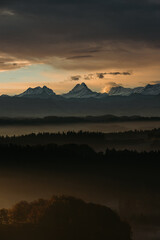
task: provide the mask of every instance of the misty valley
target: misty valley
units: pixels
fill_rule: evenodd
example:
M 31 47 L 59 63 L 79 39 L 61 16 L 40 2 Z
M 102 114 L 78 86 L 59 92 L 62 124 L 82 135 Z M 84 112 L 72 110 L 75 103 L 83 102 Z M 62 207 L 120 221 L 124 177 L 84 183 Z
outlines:
M 160 180 L 159 174 L 160 166 L 160 129 L 108 133 L 84 131 L 72 132 L 42 133 L 12 136 L 0 136 L 0 150 L 1 154 L 0 165 L 0 186 L 1 190 L 0 207 L 0 237 L 5 240 L 16 239 L 61 239 L 80 239 L 141 240 L 157 240 L 160 236 L 160 194 L 159 190 Z

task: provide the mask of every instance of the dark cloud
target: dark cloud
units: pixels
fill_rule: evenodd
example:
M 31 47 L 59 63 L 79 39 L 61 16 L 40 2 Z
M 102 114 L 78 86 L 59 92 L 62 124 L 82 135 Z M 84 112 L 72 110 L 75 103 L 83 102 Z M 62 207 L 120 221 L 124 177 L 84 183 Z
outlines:
M 77 81 L 82 77 L 79 75 L 75 75 L 77 76 L 71 76 L 71 80 L 76 81 Z
M 124 72 L 121 74 L 126 75 L 131 75 L 131 73 L 129 72 Z
M 146 65 L 155 62 L 160 63 L 160 57 L 155 53 L 145 53 L 150 49 L 160 51 L 160 2 L 152 0 L 98 0 L 27 0 L 16 1 L 0 0 L 0 41 L 1 51 L 5 53 L 20 59 L 24 59 L 34 62 L 34 61 L 47 62 L 48 58 L 58 58 L 66 60 L 58 63 L 51 61 L 49 62 L 61 67 L 70 69 L 81 68 L 91 69 L 96 67 L 97 69 L 104 68 L 99 66 L 116 67 L 126 65 L 137 65 L 141 64 Z M 67 60 L 77 61 L 77 65 L 75 62 L 67 63 Z M 83 58 L 88 60 L 87 64 L 83 62 Z
M 91 55 L 81 55 L 77 56 L 74 56 L 66 58 L 69 60 L 76 59 L 88 58 L 91 58 L 93 56 Z
M 106 76 L 104 75 L 116 75 L 114 76 L 119 75 L 131 75 L 131 73 L 129 72 L 113 72 L 105 73 L 107 72 L 103 73 L 97 73 L 97 77 L 101 79 L 102 79 Z
M 156 80 L 158 81 L 153 81 L 150 83 L 155 84 L 160 84 L 160 80 Z
M 131 75 L 131 73 L 129 72 L 109 72 L 111 73 L 107 73 L 105 74 L 116 75 Z
M 103 49 L 100 47 L 87 47 L 89 48 L 85 48 L 73 50 L 72 49 L 71 53 L 78 53 L 82 54 L 91 53 L 97 53 L 102 51 Z
M 105 78 L 104 77 L 104 75 L 108 74 L 106 73 L 97 73 L 97 77 L 101 79 Z
M 11 70 L 15 70 L 19 68 L 25 67 L 31 64 L 30 62 L 23 59 L 15 59 L 17 58 L 7 56 L 3 54 L 0 58 L 0 70 L 6 71 Z
M 94 74 L 91 73 L 87 75 L 84 75 L 84 79 L 86 80 L 90 80 L 94 78 Z

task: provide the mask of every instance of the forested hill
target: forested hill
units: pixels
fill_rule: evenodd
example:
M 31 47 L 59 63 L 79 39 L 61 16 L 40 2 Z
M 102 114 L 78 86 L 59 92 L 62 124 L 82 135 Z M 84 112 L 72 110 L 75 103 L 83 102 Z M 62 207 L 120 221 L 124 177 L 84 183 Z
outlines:
M 137 131 L 133 131 L 114 133 L 89 132 L 80 131 L 78 132 L 54 133 L 44 133 L 34 134 L 34 133 L 27 135 L 7 137 L 9 136 L 0 136 L 0 144 L 4 144 L 29 145 L 38 145 L 55 144 L 59 145 L 70 144 L 84 144 L 88 145 L 92 148 L 97 151 L 101 151 L 105 152 L 106 148 L 110 149 L 125 150 L 125 149 L 132 150 L 136 150 L 141 152 L 144 151 L 153 151 L 160 150 L 160 129 L 152 129 L 154 130 Z
M 25 201 L 20 202 L 15 205 L 12 209 L 4 209 L 0 210 L 0 239 L 11 240 L 29 240 L 48 240 L 52 239 L 59 240 L 97 240 L 101 239 L 118 240 L 131 240 L 131 231 L 129 225 L 121 220 L 119 216 L 109 208 L 103 206 L 90 203 L 86 203 L 79 199 L 76 199 L 72 197 L 64 197 L 66 196 L 58 197 L 56 196 L 48 200 L 40 199 L 36 201 L 29 203 Z
M 0 144 L 0 148 L 1 156 L 5 156 L 0 159 L 0 166 L 10 168 L 16 167 L 21 168 L 34 168 L 41 169 L 45 168 L 49 170 L 57 166 L 61 167 L 62 165 L 67 167 L 74 166 L 81 166 L 93 164 L 94 165 L 105 166 L 112 165 L 116 164 L 120 166 L 124 164 L 129 167 L 138 165 L 147 167 L 150 166 L 159 166 L 160 162 L 159 163 L 160 155 L 160 151 L 147 152 L 143 152 L 139 153 L 135 151 L 130 151 L 126 150 L 122 151 L 110 150 L 106 149 L 105 153 L 101 152 L 95 152 L 93 149 L 86 145 L 81 145 L 71 144 L 61 145 L 53 144 L 28 146 L 30 145 L 23 146 L 11 144 Z

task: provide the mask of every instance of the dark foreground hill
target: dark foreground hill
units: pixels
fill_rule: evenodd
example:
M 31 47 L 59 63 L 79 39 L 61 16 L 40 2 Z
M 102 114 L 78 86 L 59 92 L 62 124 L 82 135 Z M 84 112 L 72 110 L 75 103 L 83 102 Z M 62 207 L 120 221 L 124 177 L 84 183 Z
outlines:
M 31 98 L 7 97 L 0 97 L 0 117 L 4 116 L 11 117 L 41 117 L 53 115 L 54 116 L 77 116 L 96 115 L 100 115 L 111 114 L 119 116 L 125 115 L 129 116 L 133 115 L 150 116 L 160 116 L 160 95 L 154 96 L 146 96 L 135 94 L 127 97 L 125 96 L 111 96 L 100 99 L 95 98 L 73 99 L 66 99 L 62 97 L 53 98 L 45 99 L 35 98 Z
M 106 150 L 104 153 L 95 151 L 86 145 L 78 145 L 74 144 L 62 145 L 51 144 L 35 145 L 17 145 L 5 142 L 9 140 L 1 138 L 0 150 L 1 200 L 2 206 L 9 207 L 5 201 L 9 203 L 17 202 L 22 199 L 26 199 L 30 201 L 39 197 L 45 198 L 53 194 L 65 194 L 74 196 L 105 205 L 116 211 L 120 214 L 121 218 L 126 220 L 131 226 L 135 235 L 134 225 L 142 227 L 146 226 L 159 228 L 160 218 L 160 194 L 159 190 L 160 182 L 160 152 L 144 152 L 138 153 L 134 151 L 125 151 Z M 22 215 L 18 207 L 15 215 L 19 222 L 18 227 L 14 224 L 1 226 L 0 239 L 8 240 L 12 239 L 17 240 L 25 240 L 32 239 L 37 240 L 38 233 L 40 228 L 30 223 L 23 224 L 24 218 L 26 211 L 24 210 Z M 106 225 L 97 229 L 94 224 L 88 228 L 89 219 L 84 215 L 87 219 L 87 223 L 84 221 L 88 229 L 94 228 L 93 234 L 96 238 L 91 235 L 87 236 L 86 240 L 91 239 L 111 239 L 113 238 L 102 237 L 101 232 L 104 228 L 107 229 Z M 73 236 L 68 238 L 70 230 L 65 235 L 66 239 L 85 239 L 84 235 Z M 39 233 L 41 238 L 47 240 L 46 235 L 49 230 L 43 226 L 44 232 Z M 56 226 L 60 233 L 64 233 L 62 225 Z M 66 218 L 59 217 L 58 224 L 62 221 L 66 222 Z M 63 235 L 58 235 L 58 240 L 64 240 Z M 33 210 L 32 212 L 33 219 L 38 219 Z M 6 211 L 3 210 L 4 214 L 4 221 L 8 221 L 6 217 Z M 105 225 L 105 215 L 100 217 Z M 90 212 L 91 216 L 95 219 L 96 214 Z M 70 224 L 74 224 L 72 218 L 69 218 Z M 125 237 L 119 238 L 119 234 L 116 240 L 126 239 Z M 30 206 L 27 205 L 27 212 L 30 212 Z M 98 141 L 103 137 L 103 133 L 97 140 Z M 23 140 L 23 137 L 16 139 L 19 141 Z M 77 229 L 81 233 L 84 228 Z M 8 234 L 9 238 L 1 234 Z M 80 210 L 79 214 L 83 213 L 81 207 Z M 36 141 L 36 135 L 32 138 Z M 41 208 L 38 214 L 41 216 Z M 156 136 L 154 132 L 150 135 Z M 29 136 L 28 140 L 33 137 Z M 147 239 L 145 238 L 136 238 L 139 239 Z M 43 135 L 39 137 L 43 139 Z M 76 225 L 72 225 L 76 229 Z M 117 228 L 113 228 L 118 232 Z M 13 219 L 13 214 L 10 218 Z
M 131 234 L 129 225 L 121 221 L 118 215 L 109 208 L 103 206 L 90 203 L 86 203 L 81 200 L 70 197 L 54 197 L 49 200 L 45 200 L 41 199 L 30 203 L 24 201 L 17 204 L 11 209 L 4 209 L 0 210 L 0 239 L 7 240 L 29 240 L 52 240 L 50 239 L 59 240 L 100 240 L 104 239 L 113 240 L 131 240 Z

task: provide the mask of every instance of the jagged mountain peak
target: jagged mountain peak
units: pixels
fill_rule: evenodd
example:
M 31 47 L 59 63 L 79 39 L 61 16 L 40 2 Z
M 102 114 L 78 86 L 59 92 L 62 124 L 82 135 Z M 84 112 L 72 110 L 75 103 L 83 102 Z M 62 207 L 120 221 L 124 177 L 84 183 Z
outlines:
M 130 88 L 125 88 L 121 86 L 116 86 L 118 87 L 112 87 L 109 92 L 108 94 L 111 96 L 114 95 L 123 95 L 128 96 L 132 93 L 132 89 Z
M 132 94 L 150 95 L 156 95 L 160 94 L 160 85 L 159 83 L 157 84 L 152 84 L 154 85 L 149 84 L 144 87 L 128 88 L 127 88 L 120 86 L 115 87 L 111 88 L 108 94 L 111 96 L 115 95 L 116 96 L 130 96 Z
M 86 90 L 90 92 L 92 92 L 87 86 L 84 82 L 80 84 L 78 84 L 69 92 L 73 92 L 78 91 Z
M 90 89 L 88 87 L 83 81 L 81 84 L 77 84 L 72 90 L 67 93 L 63 95 L 63 97 L 68 98 L 88 98 L 95 97 L 99 96 L 99 93 L 95 92 L 94 92 Z
M 152 84 L 154 85 L 149 84 L 145 87 L 144 88 L 142 94 L 145 95 L 156 95 L 160 94 L 160 83 L 156 84 Z
M 34 98 L 38 97 L 45 98 L 57 95 L 53 92 L 53 90 L 45 86 L 42 87 L 38 86 L 39 87 L 31 88 L 31 87 L 27 89 L 27 90 L 17 96 L 20 97 L 34 97 Z
M 83 81 L 80 85 L 83 87 L 87 87 L 88 88 L 87 86 Z

